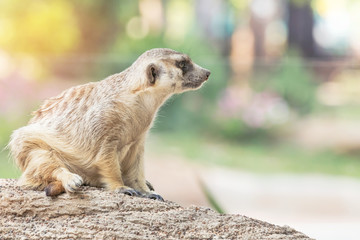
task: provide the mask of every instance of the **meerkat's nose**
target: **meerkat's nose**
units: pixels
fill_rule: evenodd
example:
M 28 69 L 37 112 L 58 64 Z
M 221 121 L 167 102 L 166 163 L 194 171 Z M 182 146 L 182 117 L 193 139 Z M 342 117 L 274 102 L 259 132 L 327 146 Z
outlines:
M 206 76 L 206 81 L 208 79 L 211 73 L 210 71 L 206 70 L 205 74 Z

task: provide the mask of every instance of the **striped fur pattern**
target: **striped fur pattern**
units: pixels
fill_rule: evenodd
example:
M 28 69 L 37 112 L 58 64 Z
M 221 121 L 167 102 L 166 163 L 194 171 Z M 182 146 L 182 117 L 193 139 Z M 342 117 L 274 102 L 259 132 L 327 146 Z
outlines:
M 122 72 L 111 76 L 101 81 L 73 87 L 52 98 L 46 100 L 40 108 L 34 114 L 28 125 L 14 131 L 8 145 L 11 154 L 17 165 L 23 172 L 18 182 L 22 186 L 33 189 L 45 190 L 46 194 L 52 196 L 65 192 L 75 192 L 81 185 L 86 184 L 91 186 L 104 187 L 130 195 L 138 195 L 161 200 L 160 196 L 151 190 L 145 180 L 143 159 L 145 139 L 160 106 L 173 94 L 199 88 L 209 78 L 210 72 L 192 62 L 187 55 L 168 49 L 153 49 L 144 53 L 128 68 Z

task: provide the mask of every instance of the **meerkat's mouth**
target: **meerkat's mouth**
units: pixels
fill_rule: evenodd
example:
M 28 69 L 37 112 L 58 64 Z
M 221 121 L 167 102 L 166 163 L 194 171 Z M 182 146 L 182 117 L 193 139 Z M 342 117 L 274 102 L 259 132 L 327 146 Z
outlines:
M 189 88 L 197 88 L 201 86 L 206 80 L 205 78 L 204 80 L 192 81 L 187 81 L 182 83 L 182 86 L 184 89 Z
M 194 75 L 190 75 L 188 80 L 183 82 L 182 85 L 183 88 L 198 88 L 206 81 L 207 81 L 210 75 L 210 72 L 208 71 L 206 71 L 204 76 L 202 77 L 197 76 L 195 77 Z

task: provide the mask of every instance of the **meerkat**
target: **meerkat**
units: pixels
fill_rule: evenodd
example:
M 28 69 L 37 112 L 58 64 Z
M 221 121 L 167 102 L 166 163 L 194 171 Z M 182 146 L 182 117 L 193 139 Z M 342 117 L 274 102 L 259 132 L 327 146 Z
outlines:
M 17 183 L 21 186 L 38 190 L 45 190 L 46 196 L 55 196 L 65 192 L 71 193 L 76 191 L 84 184 L 97 187 L 102 187 L 132 196 L 140 196 L 164 201 L 162 197 L 156 193 L 150 183 L 145 180 L 144 173 L 144 145 L 146 136 L 152 125 L 157 112 L 160 107 L 171 95 L 200 88 L 209 77 L 210 71 L 197 65 L 186 55 L 170 49 L 152 49 L 144 53 L 129 67 L 122 72 L 110 76 L 103 80 L 73 87 L 64 91 L 58 96 L 46 100 L 40 108 L 34 112 L 32 118 L 27 125 L 14 131 L 8 145 L 11 154 L 17 165 L 23 172 Z

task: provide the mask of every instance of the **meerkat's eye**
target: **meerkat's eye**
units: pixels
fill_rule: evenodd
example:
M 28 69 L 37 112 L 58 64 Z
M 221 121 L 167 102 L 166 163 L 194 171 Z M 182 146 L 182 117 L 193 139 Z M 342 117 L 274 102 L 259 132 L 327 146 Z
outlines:
M 176 66 L 182 70 L 185 71 L 187 70 L 189 62 L 186 60 L 183 60 L 176 62 Z
M 186 62 L 184 61 L 182 61 L 178 64 L 179 68 L 184 68 L 186 64 Z

